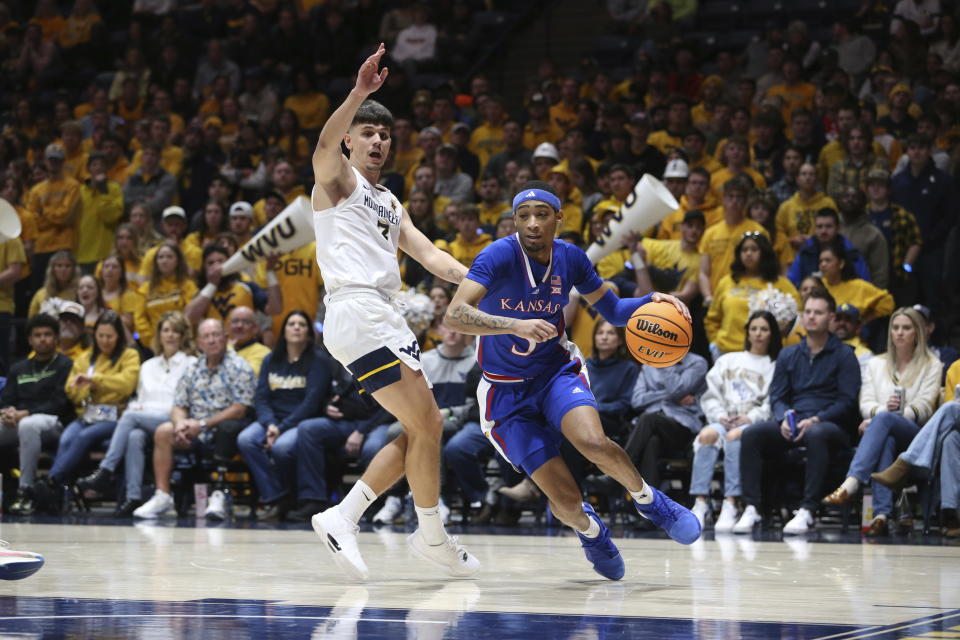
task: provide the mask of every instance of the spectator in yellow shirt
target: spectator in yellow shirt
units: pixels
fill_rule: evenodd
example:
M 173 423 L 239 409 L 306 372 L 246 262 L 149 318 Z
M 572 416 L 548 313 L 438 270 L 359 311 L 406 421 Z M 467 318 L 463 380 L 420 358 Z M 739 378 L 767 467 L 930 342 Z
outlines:
M 684 133 L 691 128 L 690 108 L 688 100 L 683 97 L 675 96 L 667 102 L 667 121 L 665 129 L 655 131 L 649 136 L 647 141 L 666 155 L 672 150 L 682 148 Z
M 579 97 L 579 86 L 577 80 L 573 78 L 565 78 L 562 83 L 560 89 L 560 101 L 552 105 L 549 109 L 550 122 L 554 126 L 563 131 L 565 131 L 576 124 L 577 116 L 577 105 Z
M 169 117 L 162 115 L 152 118 L 150 125 L 150 140 L 161 148 L 161 155 L 160 164 L 163 169 L 175 177 L 179 177 L 183 167 L 183 152 L 180 147 L 171 144 L 171 122 Z M 142 166 L 142 157 L 143 149 L 136 151 L 130 170 L 135 171 Z
M 727 139 L 723 149 L 724 167 L 713 173 L 711 179 L 711 188 L 715 194 L 719 195 L 724 185 L 734 177 L 743 176 L 749 179 L 754 189 L 765 189 L 767 185 L 763 176 L 749 166 L 750 150 L 748 139 L 740 136 L 732 136 Z
M 472 265 L 473 261 L 480 252 L 493 241 L 491 236 L 481 231 L 479 221 L 479 212 L 476 206 L 471 204 L 462 204 L 457 207 L 457 212 L 453 219 L 457 229 L 457 234 L 452 241 L 439 240 L 435 242 L 436 246 L 449 253 L 459 262 L 468 268 Z
M 741 350 L 745 338 L 747 319 L 751 311 L 751 302 L 759 292 L 772 287 L 792 297 L 799 308 L 800 298 L 795 286 L 781 274 L 781 266 L 767 237 L 757 232 L 748 232 L 737 243 L 729 274 L 721 278 L 714 292 L 714 296 L 705 320 L 705 329 L 713 350 L 723 353 Z
M 712 301 L 716 287 L 721 279 L 730 272 L 730 267 L 735 256 L 735 248 L 746 232 L 758 232 L 767 237 L 767 232 L 761 225 L 746 217 L 745 204 L 751 188 L 746 178 L 738 177 L 729 180 L 723 186 L 723 197 L 722 202 L 724 219 L 716 224 L 708 227 L 701 240 L 699 250 L 702 255 L 699 276 L 700 289 L 706 306 Z
M 502 197 L 503 190 L 500 178 L 496 175 L 488 172 L 481 177 L 477 191 L 480 201 L 478 205 L 481 226 L 494 227 L 498 224 L 501 217 L 505 212 L 512 212 L 511 206 Z
M 84 272 L 91 273 L 96 263 L 109 255 L 114 243 L 114 230 L 124 212 L 123 197 L 120 185 L 107 178 L 105 157 L 96 151 L 89 156 L 88 169 L 89 177 L 80 188 L 81 208 L 77 225 L 78 246 L 77 251 L 77 259 Z
M 251 366 L 255 375 L 259 376 L 260 371 L 263 360 L 270 353 L 271 349 L 259 341 L 260 329 L 254 310 L 247 306 L 238 306 L 229 313 L 228 334 L 230 347 Z
M 860 310 L 862 321 L 865 325 L 874 319 L 889 316 L 894 309 L 894 301 L 891 294 L 856 276 L 853 262 L 847 259 L 848 253 L 841 237 L 836 237 L 829 246 L 820 249 L 819 267 L 825 287 L 835 299 L 838 305 L 848 303 Z
M 781 114 L 784 122 L 790 122 L 794 110 L 800 108 L 812 109 L 816 90 L 815 86 L 803 81 L 801 77 L 802 66 L 796 58 L 788 57 L 784 61 L 781 70 L 784 81 L 771 87 L 767 92 L 767 97 L 779 97 L 783 103 Z
M 83 148 L 83 128 L 79 122 L 73 120 L 62 123 L 61 128 L 61 142 L 65 153 L 64 166 L 64 173 L 69 176 L 81 182 L 87 177 L 87 165 L 88 157 Z
M 570 200 L 571 193 L 574 189 L 570 176 L 570 171 L 565 160 L 551 168 L 548 173 L 548 181 L 557 193 L 562 203 L 561 212 L 561 221 L 557 228 L 558 233 L 565 231 L 573 231 L 579 234 L 582 230 L 583 224 L 583 213 L 581 207 Z
M 498 96 L 489 96 L 483 106 L 482 114 L 484 119 L 483 123 L 472 132 L 469 145 L 469 150 L 478 156 L 480 163 L 480 168 L 482 172 L 489 158 L 505 149 L 503 125 L 504 117 L 504 110 L 503 99 Z
M 197 292 L 197 286 L 188 276 L 186 262 L 178 245 L 168 243 L 159 246 L 153 257 L 149 279 L 140 289 L 141 298 L 135 316 L 135 326 L 140 343 L 145 346 L 152 344 L 153 336 L 162 315 L 168 311 L 183 311 L 188 303 L 193 299 Z
M 721 163 L 711 156 L 706 151 L 706 136 L 699 128 L 693 128 L 686 133 L 683 138 L 683 149 L 687 155 L 687 163 L 691 170 L 702 167 L 710 174 L 722 168 Z
M 804 163 L 800 167 L 797 177 L 798 191 L 780 206 L 776 215 L 776 226 L 778 234 L 783 236 L 789 241 L 789 251 L 781 257 L 791 265 L 796 254 L 814 232 L 814 216 L 822 208 L 836 209 L 836 205 L 830 197 L 818 190 L 816 172 L 816 167 L 810 163 Z
M 781 265 L 781 272 L 786 273 L 787 269 L 792 262 L 792 254 L 788 238 L 783 234 L 777 232 L 776 217 L 778 207 L 776 199 L 768 189 L 767 191 L 755 191 L 748 198 L 746 206 L 747 216 L 764 227 L 767 231 L 779 264 Z M 787 255 L 791 256 L 791 261 L 786 261 Z
M 33 264 L 33 283 L 36 288 L 42 286 L 48 263 L 55 252 L 65 249 L 72 251 L 75 247 L 75 220 L 80 211 L 80 183 L 64 174 L 64 165 L 65 153 L 61 144 L 52 143 L 46 147 L 44 154 L 48 177 L 31 188 L 26 200 L 26 207 L 36 215 L 38 234 Z
M 662 240 L 671 239 L 678 239 L 682 236 L 681 226 L 687 212 L 695 210 L 700 211 L 705 219 L 706 227 L 710 227 L 723 219 L 723 211 L 716 198 L 710 190 L 710 174 L 703 166 L 691 170 L 685 186 L 683 195 L 679 199 L 680 207 L 666 216 L 660 223 L 655 237 Z

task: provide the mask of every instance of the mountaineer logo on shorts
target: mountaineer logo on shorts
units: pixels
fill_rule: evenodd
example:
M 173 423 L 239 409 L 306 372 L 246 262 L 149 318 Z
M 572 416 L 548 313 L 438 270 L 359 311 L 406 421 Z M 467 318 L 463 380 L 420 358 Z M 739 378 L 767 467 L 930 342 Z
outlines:
M 409 347 L 401 347 L 397 350 L 419 361 L 421 353 L 419 345 L 416 338 Z

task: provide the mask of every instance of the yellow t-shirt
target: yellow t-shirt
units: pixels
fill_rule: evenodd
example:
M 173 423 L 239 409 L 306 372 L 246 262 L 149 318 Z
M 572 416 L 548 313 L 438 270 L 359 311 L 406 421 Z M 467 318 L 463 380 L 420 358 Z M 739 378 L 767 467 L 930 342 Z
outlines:
M 456 260 L 468 268 L 471 266 L 474 260 L 481 251 L 493 241 L 490 235 L 483 233 L 478 234 L 474 239 L 470 240 L 464 239 L 459 232 L 454 240 L 449 242 L 442 240 L 435 241 L 436 246 L 452 255 Z
M 504 201 L 495 203 L 491 207 L 481 202 L 477 205 L 480 212 L 480 221 L 481 225 L 487 225 L 496 227 L 502 215 L 507 212 L 511 211 L 511 205 Z
M 264 358 L 269 354 L 271 350 L 261 343 L 255 341 L 238 350 L 234 347 L 236 353 L 250 364 L 254 372 L 255 376 L 259 376 L 260 371 Z
M 565 131 L 576 123 L 577 117 L 577 104 L 569 107 L 563 102 L 559 102 L 549 108 L 549 117 L 552 125 L 561 131 Z
M 22 242 L 19 238 L 12 238 L 0 243 L 0 272 L 5 271 L 11 264 L 18 263 L 21 265 L 25 265 L 27 261 Z M 13 283 L 0 287 L 0 312 L 13 314 L 14 310 L 14 303 L 13 296 L 14 286 Z
M 647 139 L 647 143 L 655 147 L 663 153 L 666 154 L 673 150 L 682 148 L 683 144 L 682 135 L 673 135 L 665 129 L 651 133 Z
M 781 110 L 782 119 L 786 123 L 790 123 L 793 111 L 800 108 L 812 109 L 816 90 L 813 84 L 802 82 L 792 86 L 785 84 L 774 85 L 767 92 L 767 96 L 772 97 L 780 97 L 783 101 L 783 106 Z
M 957 384 L 960 384 L 960 359 L 951 365 L 947 371 L 945 383 L 945 401 L 949 401 L 960 400 L 955 395 L 955 391 Z
M 503 128 L 502 124 L 491 125 L 490 123 L 484 122 L 481 126 L 477 127 L 472 133 L 468 147 L 470 151 L 477 155 L 482 169 L 487 163 L 491 156 L 504 150 L 505 144 L 503 137 Z
M 721 198 L 724 184 L 729 180 L 739 175 L 746 175 L 751 179 L 754 189 L 759 190 L 767 189 L 766 181 L 760 173 L 749 167 L 744 167 L 739 173 L 735 173 L 725 166 L 711 174 L 711 189 L 715 196 L 719 199 Z
M 22 206 L 14 206 L 21 223 L 21 233 L 19 238 L 23 244 L 25 250 L 29 247 L 33 250 L 31 244 L 35 244 L 38 235 L 36 215 L 28 209 Z M 21 271 L 20 281 L 30 276 L 32 272 L 30 260 L 23 264 Z
M 283 300 L 283 307 L 281 313 L 272 317 L 274 334 L 279 338 L 283 320 L 292 310 L 303 310 L 312 320 L 316 314 L 319 298 L 319 290 L 323 282 L 316 260 L 316 243 L 312 242 L 303 247 L 279 257 L 274 272 L 277 277 Z M 267 288 L 266 273 L 266 260 L 258 263 L 255 281 L 263 288 Z
M 723 220 L 723 209 L 719 206 L 715 195 L 708 192 L 702 205 L 697 207 L 691 206 L 686 195 L 681 196 L 679 209 L 673 211 L 662 220 L 657 228 L 656 238 L 663 240 L 679 240 L 682 234 L 681 227 L 683 219 L 687 211 L 696 209 L 701 211 L 704 215 L 707 228 Z
M 735 248 L 742 238 L 744 233 L 754 231 L 759 232 L 769 238 L 769 233 L 760 224 L 749 218 L 744 218 L 741 222 L 733 226 L 728 225 L 725 220 L 709 227 L 704 233 L 699 246 L 700 253 L 709 256 L 711 270 L 710 275 L 711 292 L 715 291 L 720 280 L 730 273 L 730 267 L 733 261 Z
M 79 213 L 80 191 L 80 183 L 72 178 L 66 177 L 58 181 L 45 180 L 33 186 L 26 197 L 26 207 L 36 215 L 38 233 L 35 248 L 36 253 L 48 253 L 63 249 L 74 250 L 76 237 L 75 216 Z
M 554 144 L 564 135 L 564 131 L 554 121 L 548 121 L 545 127 L 539 130 L 534 129 L 533 123 L 529 123 L 525 125 L 523 134 L 522 143 L 524 147 L 533 150 L 540 144 L 544 142 L 548 142 Z
M 646 262 L 652 278 L 657 282 L 672 283 L 673 290 L 678 290 L 691 279 L 696 279 L 698 275 L 701 256 L 698 251 L 684 251 L 680 240 L 665 240 L 644 238 L 641 242 L 646 252 Z
M 801 303 L 797 290 L 789 280 L 781 275 L 776 282 L 768 282 L 756 277 L 742 277 L 735 283 L 731 275 L 725 275 L 715 287 L 713 300 L 704 322 L 705 329 L 709 340 L 717 345 L 723 353 L 743 350 L 746 336 L 745 326 L 750 312 L 750 301 L 753 296 L 771 286 L 793 297 L 799 308 Z
M 113 310 L 120 314 L 124 314 L 129 313 L 134 316 L 141 303 L 141 295 L 139 291 L 129 287 L 117 297 L 105 303 L 108 308 Z
M 858 308 L 864 323 L 873 319 L 890 315 L 894 309 L 894 299 L 888 291 L 877 287 L 871 283 L 859 278 L 855 278 L 832 285 L 824 279 L 826 288 L 834 298 L 838 307 L 846 302 Z
M 234 309 L 240 306 L 245 306 L 255 310 L 253 295 L 251 289 L 244 282 L 237 280 L 227 290 L 223 291 L 217 290 L 209 304 L 205 316 L 207 318 L 218 319 L 225 322 L 230 313 Z
M 823 192 L 817 192 L 810 200 L 804 200 L 799 191 L 781 204 L 776 215 L 776 224 L 778 239 L 782 236 L 787 240 L 787 250 L 782 259 L 782 263 L 788 264 L 792 263 L 795 256 L 795 252 L 788 239 L 800 234 L 811 236 L 814 232 L 814 219 L 816 212 L 825 207 L 837 209 L 835 202 Z
M 292 94 L 284 102 L 284 108 L 290 109 L 296 113 L 300 127 L 309 130 L 319 130 L 328 119 L 330 107 L 329 99 L 324 93 L 317 92 L 309 94 Z
M 183 311 L 186 306 L 195 296 L 198 290 L 196 285 L 191 279 L 186 279 L 179 284 L 170 278 L 161 280 L 159 284 L 154 290 L 147 281 L 140 289 L 141 296 L 135 316 L 135 327 L 141 343 L 146 346 L 150 346 L 161 316 L 168 311 Z
M 183 254 L 186 265 L 195 272 L 200 270 L 202 259 L 202 249 L 194 245 L 185 243 L 181 243 L 180 247 Z M 148 281 L 152 272 L 155 255 L 163 243 L 147 250 L 143 258 L 140 263 L 140 276 L 144 283 Z M 128 281 L 131 279 L 128 274 Z

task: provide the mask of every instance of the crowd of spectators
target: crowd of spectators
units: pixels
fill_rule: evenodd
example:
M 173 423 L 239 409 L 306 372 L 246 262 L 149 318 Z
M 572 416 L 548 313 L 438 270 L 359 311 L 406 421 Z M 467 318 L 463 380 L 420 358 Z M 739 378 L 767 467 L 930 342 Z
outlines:
M 936 0 L 865 1 L 859 11 L 818 24 L 771 25 L 744 47 L 710 50 L 683 40 L 680 26 L 696 19 L 685 2 L 611 3 L 609 19 L 636 44 L 627 67 L 606 66 L 588 56 L 573 70 L 544 59 L 520 96 L 501 96 L 488 75 L 459 76 L 483 45 L 477 14 L 493 5 L 460 0 L 438 3 L 205 0 L 193 5 L 41 0 L 35 4 L 0 3 L 0 193 L 21 218 L 22 234 L 0 243 L 0 367 L 5 374 L 0 445 L 19 448 L 20 487 L 12 511 L 63 507 L 71 491 L 88 498 L 116 495 L 118 516 L 158 517 L 174 507 L 170 480 L 176 451 L 202 448 L 220 467 L 241 456 L 267 513 L 303 520 L 332 499 L 344 458 L 364 464 L 399 428 L 322 349 L 322 281 L 311 244 L 226 276 L 221 265 L 258 230 L 311 188 L 313 142 L 361 57 L 385 40 L 392 73 L 376 97 L 393 111 L 392 144 L 381 182 L 397 195 L 418 228 L 467 267 L 489 243 L 515 232 L 509 200 L 532 177 L 549 182 L 562 199 L 560 239 L 586 247 L 602 233 L 645 173 L 662 180 L 680 205 L 661 222 L 633 233 L 595 268 L 623 296 L 669 291 L 689 304 L 694 315 L 694 349 L 680 364 L 665 370 L 637 366 L 624 354 L 624 336 L 575 295 L 565 312 L 568 334 L 587 357 L 607 435 L 621 442 L 651 484 L 659 484 L 665 458 L 693 455 L 691 502 L 704 522 L 720 499 L 719 529 L 748 530 L 761 519 L 764 462 L 800 453 L 806 478 L 787 532 L 807 531 L 839 466 L 850 470 L 827 502 L 844 505 L 883 467 L 934 469 L 957 445 L 943 434 L 958 425 L 950 404 L 960 375 L 949 329 L 957 310 L 957 178 L 960 173 L 960 47 L 954 12 Z M 520 502 L 539 499 L 534 488 L 502 465 L 495 479 L 484 473 L 494 451 L 479 433 L 471 341 L 439 325 L 451 293 L 415 262 L 401 257 L 403 282 L 433 300 L 434 318 L 421 343 L 445 422 L 446 495 L 460 495 L 475 521 L 515 522 Z M 568 450 L 570 468 L 589 490 L 610 491 L 610 481 Z M 876 486 L 875 534 L 884 534 L 893 499 Z M 923 452 L 896 458 L 934 417 L 937 426 Z M 402 517 L 403 488 L 388 495 L 378 522 Z M 205 509 L 210 517 L 225 517 L 230 507 L 220 486 Z M 87 454 L 110 443 L 99 467 L 83 478 Z M 943 507 L 956 534 L 956 495 L 945 491 Z M 715 491 L 711 472 L 723 453 L 724 487 Z M 43 449 L 56 455 L 46 476 L 36 474 Z M 796 411 L 799 437 L 788 429 L 787 410 Z M 142 489 L 150 476 L 156 492 L 145 501 Z

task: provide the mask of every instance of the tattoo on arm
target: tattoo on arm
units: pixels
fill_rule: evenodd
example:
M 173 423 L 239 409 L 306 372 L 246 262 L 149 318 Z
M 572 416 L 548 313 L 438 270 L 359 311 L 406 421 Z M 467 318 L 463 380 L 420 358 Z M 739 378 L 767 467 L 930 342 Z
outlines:
M 443 277 L 450 282 L 455 284 L 459 284 L 464 279 L 464 275 L 459 269 L 449 268 L 446 273 Z
M 475 327 L 489 329 L 506 329 L 511 328 L 516 324 L 516 319 L 491 315 L 480 310 L 465 303 L 460 303 L 451 313 L 451 318 L 464 327 Z

